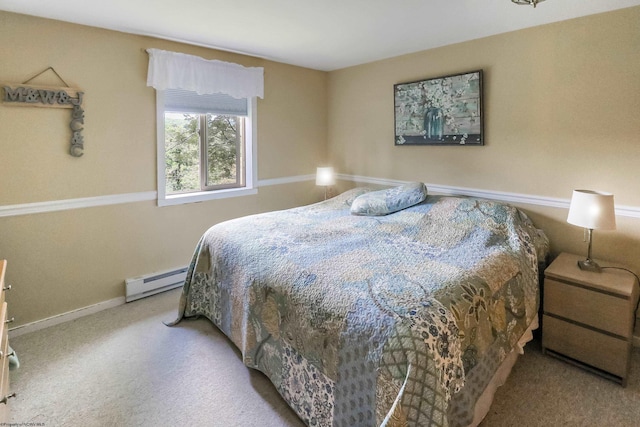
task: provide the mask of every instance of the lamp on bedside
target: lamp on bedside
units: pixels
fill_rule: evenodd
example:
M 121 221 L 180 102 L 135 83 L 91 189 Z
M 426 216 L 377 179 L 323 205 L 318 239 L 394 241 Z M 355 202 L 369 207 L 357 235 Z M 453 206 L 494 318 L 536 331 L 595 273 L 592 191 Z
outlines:
M 571 224 L 583 227 L 588 230 L 588 252 L 586 260 L 578 261 L 579 269 L 596 272 L 600 272 L 602 268 L 591 258 L 592 248 L 592 232 L 594 229 L 607 230 L 615 230 L 616 226 L 613 194 L 588 190 L 574 190 L 572 195 L 567 222 Z
M 318 167 L 316 175 L 316 185 L 325 187 L 325 201 L 327 197 L 329 186 L 336 184 L 335 183 L 335 176 L 334 172 L 333 167 Z

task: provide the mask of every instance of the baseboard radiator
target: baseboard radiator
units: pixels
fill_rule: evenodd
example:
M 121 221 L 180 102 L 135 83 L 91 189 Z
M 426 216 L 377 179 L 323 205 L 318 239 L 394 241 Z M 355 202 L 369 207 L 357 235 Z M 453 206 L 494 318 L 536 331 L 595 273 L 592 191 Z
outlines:
M 125 280 L 126 290 L 125 302 L 130 302 L 142 298 L 173 289 L 182 286 L 186 277 L 188 267 L 175 269 L 156 273 L 148 275 L 131 278 Z

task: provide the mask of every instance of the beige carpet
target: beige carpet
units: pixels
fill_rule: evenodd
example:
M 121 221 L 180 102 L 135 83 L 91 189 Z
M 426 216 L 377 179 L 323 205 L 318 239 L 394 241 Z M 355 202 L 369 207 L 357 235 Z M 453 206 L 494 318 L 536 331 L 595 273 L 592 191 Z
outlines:
M 625 389 L 616 383 L 582 370 L 552 357 L 542 355 L 540 341 L 534 340 L 525 346 L 525 353 L 516 363 L 506 384 L 498 389 L 491 409 L 480 427 L 499 426 L 558 426 L 603 427 L 640 427 L 640 350 L 634 349 L 632 356 L 631 376 Z
M 235 347 L 207 320 L 184 321 L 174 328 L 163 326 L 162 321 L 174 320 L 180 291 L 175 290 L 117 307 L 67 323 L 18 337 L 10 341 L 20 358 L 21 368 L 12 372 L 10 388 L 18 394 L 10 403 L 10 421 L 17 423 L 29 422 L 42 423 L 47 427 L 62 426 L 298 426 L 304 425 L 288 407 L 265 376 L 244 366 Z
M 207 320 L 184 321 L 175 328 L 166 327 L 161 322 L 175 318 L 179 291 L 175 290 L 111 309 L 64 324 L 14 338 L 11 343 L 20 356 L 21 368 L 11 373 L 12 389 L 18 396 L 10 401 L 11 423 L 42 423 L 47 426 L 304 426 L 263 375 L 244 366 L 235 347 Z M 542 356 L 538 346 L 534 341 L 527 346 L 527 352 L 517 363 L 507 384 L 498 391 L 495 402 L 482 426 L 640 426 L 640 354 L 635 353 L 632 376 L 627 389 L 554 359 Z

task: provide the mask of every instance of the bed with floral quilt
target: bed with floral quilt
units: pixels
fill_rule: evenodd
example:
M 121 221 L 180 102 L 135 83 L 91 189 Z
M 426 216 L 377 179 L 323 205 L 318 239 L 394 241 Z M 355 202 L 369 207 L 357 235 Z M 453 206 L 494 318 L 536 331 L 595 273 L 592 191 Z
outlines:
M 198 242 L 181 295 L 179 318 L 205 315 L 240 349 L 244 364 L 264 372 L 294 411 L 308 426 L 466 426 L 473 422 L 475 404 L 503 360 L 513 351 L 522 335 L 536 319 L 539 299 L 538 266 L 548 252 L 548 241 L 523 212 L 507 204 L 474 198 L 428 195 L 420 182 L 422 196 L 394 205 L 388 201 L 395 189 L 375 191 L 367 188 L 352 189 L 332 199 L 308 206 L 240 218 L 213 225 Z M 389 212 L 376 211 L 376 201 L 388 208 Z

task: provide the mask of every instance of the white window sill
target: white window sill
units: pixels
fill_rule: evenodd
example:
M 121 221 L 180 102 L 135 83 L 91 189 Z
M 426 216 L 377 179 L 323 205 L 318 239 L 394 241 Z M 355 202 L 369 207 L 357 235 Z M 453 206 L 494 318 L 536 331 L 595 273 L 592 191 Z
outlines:
M 257 188 L 250 188 L 245 187 L 241 188 L 236 188 L 219 190 L 196 192 L 164 196 L 164 198 L 159 196 L 158 201 L 158 206 L 167 206 L 201 202 L 204 201 L 252 195 L 258 194 Z

